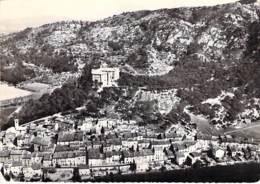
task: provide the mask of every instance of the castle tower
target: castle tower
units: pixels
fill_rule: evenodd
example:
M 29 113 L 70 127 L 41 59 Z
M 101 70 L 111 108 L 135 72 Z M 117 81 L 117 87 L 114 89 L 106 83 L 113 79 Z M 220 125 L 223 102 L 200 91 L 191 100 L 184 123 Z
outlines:
M 16 131 L 18 128 L 19 130 L 19 119 L 14 119 L 14 123 Z

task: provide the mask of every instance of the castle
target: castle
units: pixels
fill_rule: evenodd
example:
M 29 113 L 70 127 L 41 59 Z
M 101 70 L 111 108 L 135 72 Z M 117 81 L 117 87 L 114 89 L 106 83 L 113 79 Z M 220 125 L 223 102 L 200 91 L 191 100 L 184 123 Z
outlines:
M 108 67 L 107 64 L 103 64 L 97 69 L 92 69 L 91 71 L 92 77 L 92 81 L 96 83 L 101 90 L 105 87 L 110 87 L 117 86 L 117 80 L 119 79 L 120 75 L 119 76 L 120 70 L 118 67 Z

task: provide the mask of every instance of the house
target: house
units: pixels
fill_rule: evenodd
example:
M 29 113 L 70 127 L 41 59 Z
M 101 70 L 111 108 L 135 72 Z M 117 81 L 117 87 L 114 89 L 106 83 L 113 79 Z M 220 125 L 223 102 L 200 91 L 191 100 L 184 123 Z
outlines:
M 9 161 L 10 159 L 10 151 L 8 150 L 2 150 L 4 151 L 0 151 L 0 163 L 5 163 Z
M 141 164 L 153 162 L 155 159 L 155 155 L 153 151 L 149 149 L 144 149 L 142 150 L 138 151 L 140 152 L 136 152 L 136 154 L 135 159 L 136 163 L 140 163 Z
M 115 138 L 113 139 L 107 140 L 107 143 L 110 144 L 111 148 L 111 151 L 118 151 L 122 149 L 122 140 L 119 138 Z
M 34 137 L 31 139 L 31 143 L 34 147 L 34 151 L 41 151 L 47 148 L 51 143 L 50 138 L 44 137 L 46 138 L 38 137 Z
M 135 150 L 138 144 L 138 141 L 131 138 L 130 139 L 128 138 L 129 139 L 125 138 L 123 139 L 122 140 L 122 146 L 128 148 L 132 148 L 132 146 Z
M 123 150 L 125 151 L 122 151 L 122 157 L 124 158 L 123 162 L 126 164 L 130 164 L 134 162 L 134 158 L 135 156 L 134 152 L 131 152 L 127 150 Z
M 104 153 L 106 165 L 110 165 L 114 164 L 112 156 L 113 155 L 112 151 L 108 151 Z
M 15 130 L 21 133 L 23 133 L 21 132 L 25 133 L 27 129 L 27 127 L 20 126 L 19 123 L 19 119 L 14 119 Z
M 202 156 L 197 152 L 191 152 L 193 153 L 189 153 L 187 156 L 187 158 L 191 159 L 191 164 L 194 164 L 199 158 L 200 160 L 200 156 Z
M 63 167 L 65 167 L 69 165 L 69 163 L 67 159 L 68 157 L 68 152 L 55 152 L 53 155 L 53 159 L 52 161 L 53 165 Z
M 103 146 L 103 150 L 106 152 L 111 152 L 112 151 L 112 147 L 110 143 L 106 143 L 106 144 L 101 146 L 102 147 Z
M 40 177 L 43 173 L 39 164 L 35 164 L 29 167 L 23 167 L 22 171 L 23 171 L 25 181 L 30 181 L 31 178 L 36 177 Z
M 75 145 L 79 145 L 83 142 L 84 136 L 83 132 L 81 131 L 79 132 L 60 132 L 58 135 L 57 145 L 71 145 L 71 144 Z
M 167 149 L 165 149 L 165 154 L 169 160 L 174 160 L 176 157 L 175 153 L 171 150 Z
M 25 141 L 25 136 L 23 135 L 19 135 L 15 138 L 17 138 L 17 145 L 18 147 L 22 147 L 24 145 Z
M 6 133 L 3 139 L 3 144 L 8 145 L 13 144 L 14 139 L 16 138 L 16 134 L 15 131 L 10 131 L 6 132 Z M 12 127 L 10 128 L 8 129 L 15 129 Z
M 32 164 L 38 163 L 42 163 L 43 158 L 45 153 L 43 152 L 33 152 L 31 155 L 31 160 Z
M 101 89 L 105 87 L 110 87 L 117 86 L 117 80 L 118 80 L 120 76 L 120 72 L 119 68 L 116 67 L 112 68 L 107 67 L 107 65 L 106 64 L 102 64 L 100 68 L 96 69 L 92 69 L 91 71 L 92 77 L 92 81 L 98 85 Z
M 121 156 L 121 152 L 119 151 L 112 151 L 112 159 L 113 163 L 119 163 L 120 161 Z
M 138 163 L 140 162 L 135 161 L 136 165 L 136 171 L 139 172 L 146 172 L 149 168 L 149 163 L 148 162 L 144 162 Z
M 11 150 L 10 154 L 10 158 L 13 162 L 14 161 L 20 162 L 22 160 L 23 150 Z
M 225 151 L 222 149 L 220 148 L 216 150 L 215 155 L 217 159 L 223 159 L 225 155 Z
M 87 151 L 88 157 L 88 165 L 91 167 L 95 166 L 99 166 L 103 165 L 105 161 L 104 159 L 104 155 L 100 153 L 100 149 L 91 149 Z
M 149 147 L 150 143 L 150 141 L 148 140 L 138 140 L 138 145 L 140 149 L 144 149 Z
M 95 140 L 95 141 L 92 142 L 92 148 L 95 149 L 100 148 L 102 144 L 106 144 L 104 142 Z
M 79 126 L 79 128 L 80 130 L 85 132 L 89 132 L 95 127 L 92 122 L 86 121 L 88 122 L 83 122 L 82 125 Z
M 163 150 L 165 148 L 171 147 L 170 146 L 171 144 L 169 140 L 163 140 L 165 139 L 161 140 L 155 140 L 151 141 L 151 144 L 153 148 L 161 148 Z
M 90 169 L 88 166 L 80 166 L 79 169 L 79 174 L 82 180 L 83 178 L 83 180 L 86 179 L 90 179 L 91 178 L 91 174 Z
M 22 162 L 18 161 L 13 161 L 11 166 L 10 169 L 10 170 L 15 177 L 16 177 L 20 174 L 22 173 L 22 169 L 23 167 Z
M 86 151 L 84 150 L 76 150 L 72 151 L 65 151 L 55 152 L 53 155 L 53 159 L 52 161 L 53 165 L 58 165 L 62 167 L 75 167 L 81 165 L 86 165 L 87 162 L 86 157 Z
M 73 129 L 73 124 L 66 121 L 63 121 L 55 120 L 54 130 L 57 131 L 67 131 Z
M 31 158 L 32 156 L 30 152 L 25 152 L 27 153 L 23 153 L 22 158 L 22 164 L 25 166 L 31 166 L 32 163 Z
M 85 147 L 85 148 L 89 150 L 90 149 L 92 149 L 92 142 L 90 141 L 84 141 L 83 144 Z
M 52 159 L 52 154 L 44 154 L 43 159 L 43 165 L 42 163 L 43 167 L 49 167 L 53 166 Z
M 177 152 L 176 155 L 176 161 L 178 164 L 179 165 L 183 165 L 186 160 L 187 157 L 185 156 L 187 155 L 182 152 Z
M 67 133 L 63 132 L 60 132 L 58 135 L 57 145 L 69 145 L 71 141 L 72 143 L 74 140 L 74 133 L 70 133 L 66 132 Z
M 86 155 L 86 150 L 76 150 L 78 151 L 74 151 L 74 159 L 75 157 L 74 161 L 74 165 L 76 166 L 85 165 L 87 164 Z
M 162 161 L 167 159 L 167 158 L 164 152 L 164 148 L 158 147 L 153 147 L 152 149 L 154 153 L 154 160 L 157 161 Z
M 73 151 L 73 149 L 68 145 L 56 145 L 55 150 L 55 152 L 60 152 L 69 151 Z
M 32 178 L 34 177 L 35 178 L 40 178 L 42 176 L 43 172 L 41 168 L 41 164 L 38 164 L 36 163 L 34 164 L 30 167 L 24 167 L 23 170 L 24 177 L 26 181 L 28 181 Z

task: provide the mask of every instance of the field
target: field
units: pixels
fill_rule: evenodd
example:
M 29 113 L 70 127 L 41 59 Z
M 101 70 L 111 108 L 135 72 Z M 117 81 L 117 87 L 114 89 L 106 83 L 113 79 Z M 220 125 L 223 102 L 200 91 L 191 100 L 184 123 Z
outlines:
M 237 129 L 230 130 L 225 132 L 226 135 L 233 135 L 237 137 L 242 137 L 250 139 L 248 140 L 253 140 L 255 142 L 260 143 L 260 121 L 258 121 L 249 125 L 247 125 L 241 128 Z
M 194 115 L 190 113 L 191 121 L 197 125 L 199 132 L 200 132 L 205 135 L 213 135 L 217 136 L 222 134 L 224 132 L 222 132 L 218 130 L 213 126 L 211 125 L 207 119 L 202 116 L 198 115 Z
M 31 95 L 31 92 L 24 90 L 19 89 L 12 86 L 9 86 L 4 84 L 0 84 L 0 101 L 7 100 L 19 97 L 23 97 Z

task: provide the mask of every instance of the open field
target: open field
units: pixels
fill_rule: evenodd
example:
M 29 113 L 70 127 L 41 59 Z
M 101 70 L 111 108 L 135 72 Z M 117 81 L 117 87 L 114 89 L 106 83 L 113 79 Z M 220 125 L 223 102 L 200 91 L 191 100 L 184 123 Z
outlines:
M 202 116 L 198 115 L 195 115 L 190 113 L 191 121 L 197 125 L 199 132 L 203 133 L 201 134 L 209 135 L 213 135 L 217 136 L 223 134 L 223 132 L 218 130 L 212 125 L 208 122 L 210 121 L 208 120 Z
M 23 97 L 31 95 L 31 92 L 24 90 L 19 89 L 12 86 L 4 85 L 6 84 L 0 84 L 0 101 L 12 99 L 20 97 Z
M 254 142 L 260 143 L 260 121 L 257 121 L 257 122 L 247 125 L 244 127 L 238 129 L 234 129 L 226 131 L 225 134 L 226 135 L 233 135 L 237 137 L 242 137 L 247 138 L 251 140 L 252 140 L 253 138 Z

